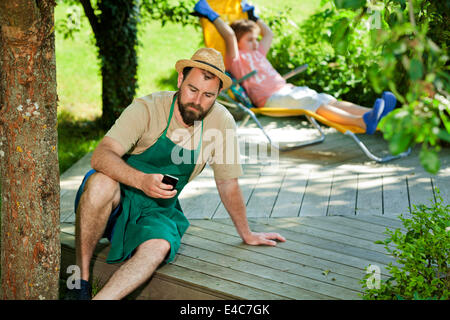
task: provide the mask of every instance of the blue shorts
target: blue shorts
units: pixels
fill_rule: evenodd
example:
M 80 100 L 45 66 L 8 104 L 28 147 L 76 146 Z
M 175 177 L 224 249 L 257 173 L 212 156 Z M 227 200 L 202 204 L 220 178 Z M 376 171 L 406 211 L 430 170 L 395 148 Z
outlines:
M 120 203 L 119 204 L 111 213 L 106 226 L 104 233 L 102 237 L 107 239 L 111 242 L 117 217 L 120 215 L 122 207 Z M 87 180 L 92 174 L 96 172 L 94 169 L 89 170 L 83 179 L 83 180 L 77 192 L 75 200 L 75 205 L 74 207 L 76 212 L 82 193 L 83 193 L 85 184 Z

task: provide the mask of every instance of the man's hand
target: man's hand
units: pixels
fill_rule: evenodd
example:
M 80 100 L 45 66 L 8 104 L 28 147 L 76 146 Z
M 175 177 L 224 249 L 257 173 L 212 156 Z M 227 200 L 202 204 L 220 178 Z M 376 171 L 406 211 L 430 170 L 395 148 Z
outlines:
M 277 233 L 259 233 L 251 232 L 250 235 L 249 235 L 244 238 L 244 242 L 247 244 L 252 245 L 263 245 L 276 246 L 277 242 L 273 240 L 277 240 L 285 243 L 286 239 L 284 237 Z
M 174 197 L 177 193 L 177 190 L 171 190 L 174 188 L 170 185 L 162 183 L 163 175 L 161 174 L 143 174 L 140 178 L 139 189 L 143 191 L 147 196 L 154 198 L 159 198 L 166 199 Z

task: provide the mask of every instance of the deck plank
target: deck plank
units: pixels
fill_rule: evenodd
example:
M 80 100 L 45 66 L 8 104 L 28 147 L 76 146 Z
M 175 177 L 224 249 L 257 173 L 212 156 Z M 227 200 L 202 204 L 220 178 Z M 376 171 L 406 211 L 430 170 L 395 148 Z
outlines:
M 432 203 L 434 203 L 434 196 L 433 187 L 430 175 L 426 174 L 411 174 L 406 177 L 407 179 L 409 197 L 410 201 L 411 209 L 412 210 L 414 205 L 417 206 L 424 204 L 428 206 Z
M 367 230 L 358 229 L 353 226 L 349 225 L 349 223 L 344 223 L 349 220 L 346 220 L 343 224 L 338 222 L 343 220 L 341 216 L 340 219 L 334 220 L 324 219 L 318 220 L 311 217 L 305 217 L 301 220 L 301 224 L 313 227 L 319 229 L 329 231 L 340 234 L 345 235 L 351 235 L 351 237 L 367 240 L 373 242 L 383 239 L 382 234 L 377 233 L 367 232 Z M 290 220 L 286 218 L 282 218 L 279 220 L 286 221 Z
M 238 271 L 212 263 L 203 261 L 182 255 L 178 255 L 178 258 L 172 263 L 175 265 L 198 272 L 200 278 L 204 274 L 226 280 L 240 283 L 242 287 L 241 290 L 245 291 L 246 287 L 253 288 L 282 296 L 286 299 L 294 299 L 299 300 L 308 299 L 331 299 L 331 297 L 322 295 L 314 292 L 301 289 L 297 287 L 264 278 L 245 272 Z
M 310 174 L 307 182 L 305 194 L 300 211 L 300 216 L 325 216 L 327 213 L 332 180 L 333 175 L 331 170 L 326 170 L 322 171 L 312 171 Z
M 450 168 L 447 168 L 445 171 L 443 170 L 436 175 L 433 179 L 434 188 L 435 188 L 439 189 L 439 193 L 443 200 L 443 205 L 450 205 Z
M 381 225 L 359 219 L 354 216 L 349 216 L 339 216 L 329 217 L 326 222 L 330 223 L 346 226 L 353 229 L 360 230 L 364 232 L 373 234 L 379 237 L 385 235 L 386 227 Z M 395 229 L 393 226 L 389 228 Z M 356 216 L 359 218 L 362 216 Z
M 286 169 L 278 195 L 271 214 L 272 218 L 281 217 L 296 217 L 299 215 L 302 202 L 305 192 L 306 185 L 308 178 L 308 169 L 304 166 L 291 166 Z
M 344 274 L 350 276 L 355 275 L 356 268 L 363 270 L 368 266 L 368 261 L 372 262 L 377 261 L 366 256 L 361 257 L 361 250 L 355 250 L 350 246 L 334 246 L 331 242 L 318 238 L 292 231 L 286 228 L 282 228 L 264 224 L 257 222 L 250 221 L 251 230 L 258 232 L 278 232 L 286 237 L 288 241 L 284 243 L 280 243 L 272 250 L 267 250 L 265 247 L 251 246 L 246 249 L 250 250 L 254 250 L 289 260 L 296 258 L 297 254 L 307 255 L 316 258 L 312 260 L 318 266 L 324 266 L 324 270 L 329 269 L 334 270 L 343 266 Z M 230 220 L 220 219 L 217 224 L 199 220 L 193 222 L 194 226 L 210 230 L 214 232 L 220 232 L 223 238 L 223 234 L 233 236 L 236 245 L 243 242 L 238 236 Z M 307 264 L 308 259 L 305 256 L 305 260 L 292 260 L 295 262 Z M 392 260 L 377 263 L 383 268 Z
M 185 263 L 178 263 L 180 264 L 171 263 L 158 270 L 157 272 L 163 274 L 164 277 L 169 277 L 178 281 L 184 285 L 193 288 L 199 288 L 205 291 L 215 293 L 219 296 L 224 296 L 225 292 L 229 299 L 266 299 L 270 300 L 275 299 L 286 299 L 286 297 L 278 295 L 262 290 L 247 286 L 244 291 L 241 284 L 234 281 L 227 280 L 207 273 L 200 273 Z
M 383 202 L 382 185 L 382 176 L 378 173 L 369 173 L 363 172 L 358 175 L 357 193 L 356 212 L 357 215 L 382 215 L 383 211 L 382 200 Z
M 217 229 L 221 230 L 219 239 L 215 241 L 214 250 L 218 247 L 226 245 L 225 252 L 236 252 L 236 248 L 243 249 L 242 254 L 248 254 L 241 259 L 254 259 L 254 262 L 268 263 L 270 261 L 279 261 L 271 266 L 279 269 L 283 272 L 302 273 L 304 269 L 308 271 L 308 277 L 321 278 L 326 281 L 333 281 L 332 278 L 340 279 L 345 282 L 349 282 L 354 279 L 353 289 L 361 279 L 365 276 L 365 268 L 370 264 L 362 259 L 351 257 L 345 261 L 345 255 L 325 250 L 304 244 L 299 245 L 293 241 L 272 247 L 251 246 L 243 244 L 239 237 L 223 232 L 231 232 L 227 225 L 221 227 L 216 224 L 213 226 L 209 225 L 201 227 L 197 226 L 191 226 L 188 230 L 187 235 L 197 237 L 204 240 L 218 234 Z M 388 273 L 386 269 L 386 265 L 378 264 L 381 268 L 382 278 L 386 278 Z M 328 278 L 324 275 L 325 271 L 329 271 Z M 192 241 L 192 237 L 188 240 Z
M 221 201 L 217 190 L 212 169 L 208 165 L 197 178 L 188 183 L 181 193 L 179 197 L 180 204 L 187 218 L 194 219 L 211 218 Z
M 324 276 L 319 280 L 289 272 L 280 272 L 280 270 L 275 269 L 270 266 L 258 264 L 251 260 L 242 259 L 232 256 L 224 257 L 219 251 L 219 253 L 208 250 L 204 250 L 194 247 L 185 246 L 180 252 L 181 255 L 189 256 L 190 258 L 217 265 L 245 274 L 254 275 L 260 277 L 262 282 L 272 281 L 279 286 L 283 287 L 287 284 L 291 287 L 300 289 L 303 295 L 303 290 L 321 294 L 325 297 L 330 297 L 338 299 L 353 299 L 358 298 L 357 294 L 361 292 L 361 288 L 348 289 L 349 286 L 356 287 L 356 281 L 346 283 L 345 286 L 339 286 L 336 279 L 337 275 L 334 279 L 336 283 L 327 283 Z M 315 274 L 320 275 L 320 271 L 317 270 Z
M 328 204 L 327 215 L 354 215 L 355 213 L 357 190 L 357 175 L 349 170 L 343 169 L 338 169 L 334 171 L 330 195 L 329 206 Z
M 207 251 L 215 252 L 214 260 L 219 261 L 228 262 L 230 258 L 234 258 L 238 261 L 245 261 L 257 265 L 267 267 L 277 272 L 276 278 L 280 281 L 285 281 L 284 274 L 294 274 L 330 284 L 347 288 L 356 291 L 361 291 L 361 286 L 354 280 L 358 277 L 351 277 L 335 273 L 332 274 L 333 278 L 325 276 L 322 269 L 312 266 L 292 262 L 277 258 L 261 253 L 248 250 L 246 248 L 233 246 L 206 239 L 195 235 L 187 234 L 184 244 L 190 248 L 190 254 L 195 255 L 193 249 Z M 248 270 L 253 270 L 253 266 L 249 266 Z
M 370 223 L 374 225 L 376 225 L 391 229 L 391 228 L 396 229 L 398 228 L 401 229 L 403 228 L 403 225 L 400 219 L 382 216 L 357 216 L 353 217 L 345 217 L 347 218 L 351 218 L 357 221 L 362 221 Z
M 392 173 L 383 175 L 383 215 L 392 217 L 396 217 L 402 214 L 406 215 L 410 212 L 409 208 L 408 191 L 407 192 L 406 176 L 399 174 Z
M 333 250 L 338 251 L 349 249 L 348 253 L 352 252 L 358 256 L 365 258 L 371 257 L 376 259 L 380 259 L 379 262 L 383 262 L 385 263 L 393 260 L 385 256 L 385 252 L 384 249 L 370 241 L 342 234 L 332 231 L 327 231 L 306 225 L 301 223 L 280 221 L 276 220 L 277 221 L 271 221 L 270 225 L 279 227 L 283 230 L 289 228 L 289 230 L 295 233 L 295 240 L 297 241 L 303 240 L 305 236 L 309 236 L 314 239 L 317 245 L 329 248 L 333 248 Z
M 236 258 L 259 264 L 265 265 L 277 270 L 282 274 L 287 272 L 304 276 L 331 284 L 336 284 L 358 291 L 359 282 L 365 275 L 365 269 L 359 269 L 354 266 L 345 265 L 348 261 L 339 263 L 290 250 L 285 249 L 280 246 L 274 247 L 249 246 L 241 243 L 238 237 L 226 234 L 220 234 L 220 241 L 215 241 L 203 238 L 217 234 L 216 232 L 208 229 L 195 226 L 190 228 L 187 235 L 188 237 L 186 244 L 201 246 L 203 249 L 206 243 L 212 246 L 204 249 L 216 252 L 219 254 L 230 255 L 230 253 L 237 254 Z M 388 274 L 384 265 L 379 264 L 381 271 L 382 279 L 386 279 Z M 365 262 L 356 261 L 366 268 L 369 264 Z M 331 259 L 336 258 L 335 254 L 331 253 Z M 197 238 L 197 244 L 192 241 Z M 291 242 L 291 247 L 297 244 Z M 350 257 L 350 260 L 359 260 Z M 221 250 L 225 251 L 223 254 Z
M 239 179 L 239 184 L 242 194 L 245 203 L 247 203 L 258 182 L 259 178 L 259 173 L 257 174 L 253 173 L 245 176 Z M 228 213 L 224 206 L 222 202 L 221 202 L 214 215 L 213 214 L 213 218 L 225 218 L 229 217 Z
M 272 211 L 274 205 L 285 173 L 286 167 L 281 165 L 279 166 L 265 166 L 262 170 L 254 189 L 247 203 L 247 217 L 269 217 Z

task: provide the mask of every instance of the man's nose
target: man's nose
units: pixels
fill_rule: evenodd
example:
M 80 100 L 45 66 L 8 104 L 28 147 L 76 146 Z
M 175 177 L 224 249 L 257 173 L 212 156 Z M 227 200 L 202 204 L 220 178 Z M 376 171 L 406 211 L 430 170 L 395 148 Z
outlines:
M 193 101 L 194 99 L 194 103 L 197 105 L 200 105 L 201 101 L 201 97 L 202 97 L 201 93 L 198 93 L 198 91 L 195 95 Z

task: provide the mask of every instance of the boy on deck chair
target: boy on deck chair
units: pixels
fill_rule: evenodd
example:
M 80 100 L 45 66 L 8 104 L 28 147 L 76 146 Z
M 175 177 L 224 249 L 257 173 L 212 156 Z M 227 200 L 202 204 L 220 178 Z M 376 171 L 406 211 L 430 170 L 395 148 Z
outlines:
M 350 102 L 340 101 L 328 94 L 317 92 L 305 86 L 299 87 L 287 83 L 285 79 L 275 70 L 265 57 L 271 45 L 273 34 L 271 30 L 254 12 L 254 6 L 243 3 L 243 11 L 247 12 L 250 20 L 238 20 L 229 25 L 222 20 L 218 13 L 212 10 L 206 0 L 199 0 L 194 7 L 196 14 L 204 17 L 213 23 L 217 30 L 224 40 L 226 45 L 226 51 L 225 64 L 226 68 L 234 77 L 238 79 L 256 69 L 258 73 L 241 83 L 251 100 L 257 107 L 300 109 L 312 111 L 335 123 L 360 127 L 368 134 L 374 133 L 381 118 L 386 115 L 395 108 L 396 98 L 391 92 L 383 92 L 381 99 L 377 99 L 372 109 L 360 106 Z M 259 32 L 262 36 L 262 40 L 258 41 Z

